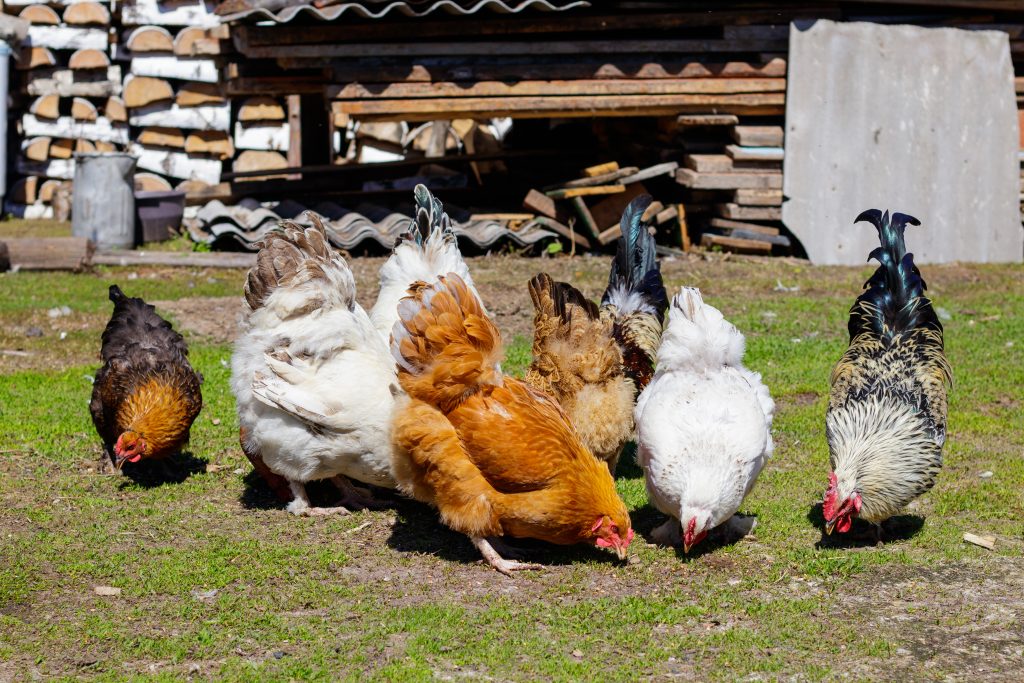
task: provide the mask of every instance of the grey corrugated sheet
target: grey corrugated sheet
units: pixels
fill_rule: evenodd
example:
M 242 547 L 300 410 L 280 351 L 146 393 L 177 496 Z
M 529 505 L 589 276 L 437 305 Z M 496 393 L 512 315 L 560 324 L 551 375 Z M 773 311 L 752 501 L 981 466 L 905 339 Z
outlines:
M 485 10 L 502 14 L 518 13 L 526 10 L 559 11 L 589 7 L 591 3 L 585 0 L 462 0 L 437 0 L 428 4 L 399 1 L 375 3 L 365 2 L 348 2 L 319 8 L 310 3 L 293 4 L 274 11 L 266 8 L 254 8 L 228 14 L 222 18 L 226 22 L 248 19 L 254 21 L 269 21 L 277 23 L 286 23 L 303 13 L 324 21 L 331 21 L 348 14 L 365 19 L 380 19 L 392 13 L 413 17 L 421 17 L 437 12 L 444 12 L 454 15 L 471 15 Z
M 282 202 L 270 210 L 249 199 L 231 208 L 215 200 L 200 209 L 195 219 L 187 222 L 187 228 L 193 241 L 210 245 L 214 249 L 237 251 L 257 251 L 256 244 L 283 219 L 291 219 L 301 223 L 309 224 L 306 207 L 292 201 Z M 352 250 L 371 242 L 386 251 L 393 247 L 398 236 L 409 229 L 411 220 L 408 215 L 372 205 L 359 206 L 357 211 L 351 211 L 331 202 L 324 202 L 309 209 L 323 218 L 330 242 L 337 248 Z M 511 243 L 521 248 L 558 235 L 531 221 L 512 231 L 501 221 L 477 220 L 472 221 L 453 221 L 453 227 L 460 240 L 467 241 L 481 251 Z

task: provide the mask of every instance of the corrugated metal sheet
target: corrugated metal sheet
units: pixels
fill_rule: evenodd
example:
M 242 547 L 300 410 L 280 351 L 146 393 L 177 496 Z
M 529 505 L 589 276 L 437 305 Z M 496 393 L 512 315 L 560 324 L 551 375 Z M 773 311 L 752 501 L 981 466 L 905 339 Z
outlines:
M 251 200 L 245 200 L 237 206 L 227 206 L 215 200 L 200 209 L 194 219 L 185 222 L 192 240 L 209 245 L 216 250 L 239 251 L 258 251 L 257 244 L 268 231 L 275 229 L 282 219 L 290 219 L 302 223 L 309 223 L 308 211 L 321 215 L 328 232 L 329 240 L 336 248 L 348 250 L 371 247 L 384 252 L 392 249 L 398 236 L 409 229 L 412 211 L 411 204 L 408 213 L 395 212 L 385 208 L 371 205 L 359 206 L 357 211 L 351 211 L 331 202 L 324 202 L 308 208 L 294 201 L 283 201 L 270 210 Z M 558 236 L 533 222 L 526 223 L 516 229 L 510 229 L 505 222 L 492 220 L 457 221 L 453 219 L 453 227 L 463 245 L 470 244 L 482 252 L 509 244 L 523 247 Z M 450 216 L 458 211 L 447 207 Z
M 422 17 L 439 11 L 454 15 L 471 15 L 485 10 L 502 14 L 515 14 L 526 10 L 561 11 L 588 7 L 592 4 L 585 0 L 437 0 L 430 2 L 395 1 L 391 2 L 348 2 L 320 7 L 312 3 L 291 4 L 277 9 L 263 7 L 245 8 L 245 0 L 223 3 L 218 9 L 225 22 L 246 20 L 288 23 L 302 13 L 324 21 L 333 21 L 347 14 L 356 18 L 367 19 L 380 19 L 394 13 L 410 17 Z

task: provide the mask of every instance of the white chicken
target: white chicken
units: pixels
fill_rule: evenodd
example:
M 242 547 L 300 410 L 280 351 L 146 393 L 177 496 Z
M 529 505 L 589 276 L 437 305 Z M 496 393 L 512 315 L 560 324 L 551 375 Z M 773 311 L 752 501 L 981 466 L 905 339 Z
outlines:
M 684 288 L 673 298 L 668 322 L 658 351 L 656 375 L 640 396 L 635 411 L 639 463 L 644 472 L 647 491 L 654 506 L 671 518 L 653 532 L 654 541 L 675 546 L 682 542 L 685 552 L 704 539 L 709 531 L 731 520 L 773 451 L 771 428 L 775 405 L 759 374 L 742 366 L 745 338 L 717 309 L 704 303 L 698 288 Z
M 378 328 L 355 300 L 355 281 L 345 260 L 329 246 L 320 219 L 311 214 L 312 228 L 284 222 L 282 231 L 269 234 L 245 285 L 246 307 L 240 335 L 232 359 L 232 387 L 238 406 L 242 447 L 252 462 L 287 480 L 293 499 L 286 508 L 296 515 L 345 514 L 350 508 L 371 506 L 374 501 L 367 490 L 355 487 L 350 480 L 394 489 L 391 467 L 393 449 L 391 427 L 395 398 L 402 395 L 389 345 L 391 324 L 398 320 L 396 291 L 404 291 L 418 279 L 430 282 L 448 271 L 468 273 L 441 205 L 423 186 L 416 187 L 417 215 L 409 232 L 403 234 L 381 272 L 382 291 L 373 310 L 375 319 L 387 328 Z M 311 507 L 305 488 L 306 482 L 331 478 L 343 495 L 339 507 Z

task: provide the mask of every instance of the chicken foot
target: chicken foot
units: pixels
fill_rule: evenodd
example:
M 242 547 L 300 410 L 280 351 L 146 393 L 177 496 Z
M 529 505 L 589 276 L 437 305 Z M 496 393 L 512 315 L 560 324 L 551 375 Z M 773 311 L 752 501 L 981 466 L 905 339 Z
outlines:
M 658 545 L 669 546 L 679 546 L 683 543 L 682 530 L 679 520 L 673 517 L 669 517 L 664 523 L 651 531 L 651 538 L 652 542 Z
M 342 496 L 340 504 L 351 509 L 380 509 L 384 507 L 384 504 L 376 500 L 370 490 L 362 487 L 357 487 L 345 476 L 339 475 L 332 478 L 332 482 L 340 492 Z
M 327 516 L 335 514 L 346 515 L 352 513 L 349 509 L 341 505 L 332 507 L 315 507 L 311 506 L 304 484 L 298 481 L 288 480 L 294 499 L 286 506 L 286 510 L 291 513 L 300 516 Z
M 532 570 L 538 570 L 543 569 L 542 565 L 534 563 L 526 563 L 503 558 L 494 548 L 488 539 L 478 536 L 470 537 L 473 544 L 479 551 L 484 558 L 494 569 L 507 576 L 511 577 L 513 571 Z

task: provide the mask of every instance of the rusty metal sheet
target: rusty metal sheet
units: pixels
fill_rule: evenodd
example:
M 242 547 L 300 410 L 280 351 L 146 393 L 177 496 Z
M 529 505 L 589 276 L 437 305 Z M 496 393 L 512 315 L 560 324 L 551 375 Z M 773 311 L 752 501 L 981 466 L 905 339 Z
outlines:
M 819 21 L 808 27 L 791 26 L 786 119 L 783 221 L 802 243 L 813 263 L 861 265 L 878 240 L 869 225 L 853 225 L 854 217 L 867 208 L 889 209 L 917 216 L 923 226 L 908 228 L 907 244 L 919 263 L 959 261 L 980 262 L 1020 262 L 1024 256 L 1024 240 L 1020 212 L 1020 176 L 1018 120 L 1008 36 L 1002 32 Z
M 368 19 L 382 19 L 392 14 L 410 17 L 422 17 L 439 12 L 455 15 L 470 15 L 485 11 L 489 11 L 501 14 L 516 14 L 525 10 L 558 11 L 588 7 L 592 4 L 585 0 L 439 0 L 424 2 L 412 2 L 405 0 L 378 2 L 364 0 L 360 2 L 344 2 L 326 5 L 300 0 L 261 1 L 253 4 L 248 0 L 232 0 L 219 5 L 218 12 L 226 23 L 248 19 L 252 21 L 270 21 L 276 23 L 286 23 L 303 14 L 324 21 L 332 21 L 350 14 L 353 18 Z

